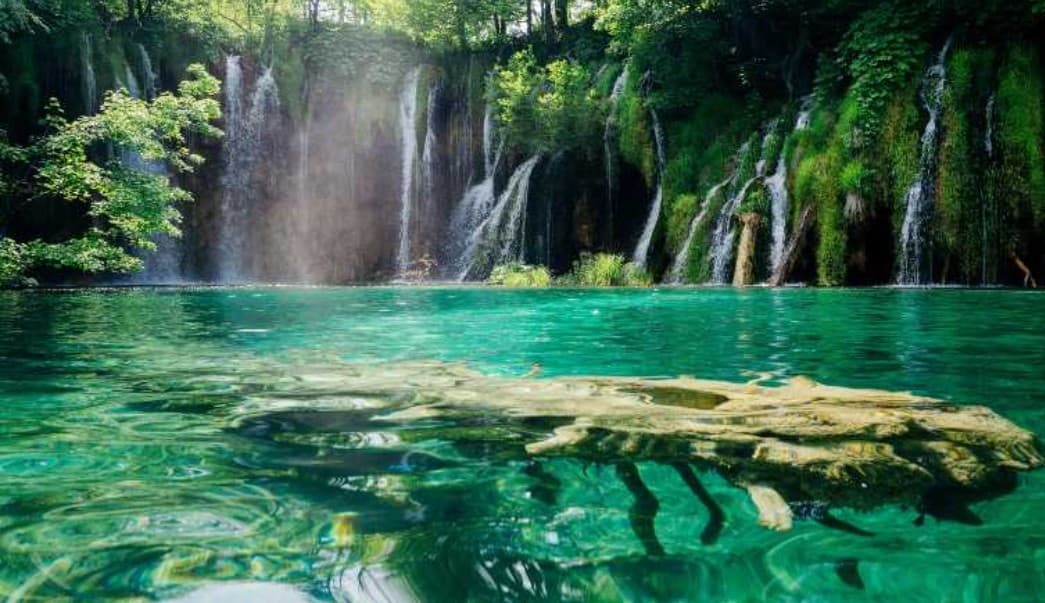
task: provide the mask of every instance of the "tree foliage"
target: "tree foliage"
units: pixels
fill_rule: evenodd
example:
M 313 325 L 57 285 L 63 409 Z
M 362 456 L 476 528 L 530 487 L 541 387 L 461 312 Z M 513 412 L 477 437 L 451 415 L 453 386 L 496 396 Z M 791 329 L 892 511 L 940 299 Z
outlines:
M 47 133 L 23 148 L 4 144 L 2 156 L 7 189 L 19 191 L 22 209 L 38 200 L 59 200 L 83 206 L 90 225 L 83 233 L 64 240 L 16 242 L 5 237 L 0 248 L 0 281 L 8 281 L 35 267 L 68 268 L 84 272 L 128 272 L 140 268 L 141 262 L 130 250 L 154 250 L 153 236 L 161 234 L 180 237 L 178 203 L 192 200 L 188 192 L 172 184 L 170 176 L 149 166 L 162 165 L 173 172 L 192 172 L 204 159 L 192 151 L 186 140 L 188 135 L 220 136 L 222 132 L 210 124 L 220 116 L 220 106 L 215 99 L 221 83 L 198 64 L 189 68 L 189 78 L 182 82 L 176 94 L 164 92 L 151 101 L 133 98 L 123 90 L 108 93 L 98 114 L 68 120 L 54 100 L 46 122 Z
M 490 94 L 497 109 L 497 117 L 503 136 L 517 147 L 532 153 L 553 151 L 588 146 L 595 138 L 602 120 L 598 98 L 592 86 L 592 75 L 582 64 L 562 58 L 540 66 L 531 50 L 523 50 L 513 55 L 505 65 L 499 66 L 494 70 Z

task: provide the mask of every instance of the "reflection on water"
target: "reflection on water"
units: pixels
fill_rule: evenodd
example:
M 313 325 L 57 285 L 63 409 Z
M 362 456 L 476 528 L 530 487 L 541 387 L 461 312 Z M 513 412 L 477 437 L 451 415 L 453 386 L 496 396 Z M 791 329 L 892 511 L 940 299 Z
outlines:
M 1045 589 L 1045 475 L 1029 474 L 1015 494 L 975 506 L 985 523 L 979 527 L 930 521 L 916 528 L 914 510 L 889 507 L 862 515 L 841 509 L 836 516 L 877 534 L 867 539 L 805 521 L 784 535 L 763 530 L 745 493 L 712 474 L 700 478 L 725 515 L 717 540 L 701 542 L 709 515 L 676 469 L 644 462 L 635 469 L 661 502 L 654 526 L 666 556 L 650 558 L 630 527 L 634 497 L 613 467 L 590 466 L 561 458 L 535 468 L 513 451 L 510 438 L 459 445 L 368 419 L 389 400 L 346 388 L 331 360 L 362 362 L 417 359 L 462 361 L 487 372 L 522 376 L 539 364 L 543 375 L 607 374 L 657 376 L 684 374 L 739 382 L 764 373 L 779 379 L 803 374 L 832 384 L 906 390 L 965 403 L 984 403 L 1037 434 L 1045 434 L 1045 296 L 999 291 L 510 291 L 390 288 L 386 289 L 240 289 L 0 294 L 0 596 L 13 600 L 182 597 L 187 600 L 490 601 L 513 600 L 1036 600 Z M 395 405 L 416 402 L 406 387 L 387 396 Z

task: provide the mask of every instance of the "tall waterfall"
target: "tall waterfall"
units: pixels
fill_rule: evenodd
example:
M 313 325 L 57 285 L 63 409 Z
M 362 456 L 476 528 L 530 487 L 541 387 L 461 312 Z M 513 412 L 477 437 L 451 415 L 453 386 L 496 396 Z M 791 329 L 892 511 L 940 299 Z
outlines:
M 81 57 L 82 81 L 84 100 L 84 112 L 88 115 L 92 115 L 96 113 L 99 107 L 96 75 L 93 65 L 93 47 L 90 34 L 84 32 L 81 43 Z
M 440 150 L 437 135 L 437 102 L 442 90 L 439 81 L 435 79 L 429 88 L 426 106 L 426 130 L 423 150 L 421 154 L 421 182 L 417 202 L 423 205 L 418 209 L 429 209 L 435 201 L 438 191 L 438 184 L 436 171 L 437 165 L 437 157 Z M 426 210 L 419 217 L 423 221 L 430 219 Z
M 176 284 L 184 281 L 181 263 L 183 252 L 182 239 L 162 233 L 151 236 L 151 241 L 155 246 L 155 250 L 142 252 L 143 270 L 129 277 L 125 282 L 137 284 Z M 126 89 L 132 97 L 150 99 L 155 96 L 155 76 L 151 72 L 151 63 L 143 46 L 139 44 L 139 65 L 143 81 L 147 82 L 146 87 L 142 88 L 130 62 L 124 58 L 123 76 L 117 78 L 117 84 Z M 119 160 L 122 165 L 134 170 L 165 178 L 169 177 L 167 167 L 163 162 L 146 160 L 137 152 L 125 150 L 119 152 Z
M 407 75 L 401 92 L 399 106 L 399 122 L 401 141 L 401 171 L 400 220 L 399 243 L 397 257 L 397 273 L 403 276 L 410 268 L 410 224 L 412 217 L 416 168 L 418 159 L 416 126 L 417 98 L 418 85 L 421 67 L 417 66 Z
M 726 180 L 713 186 L 707 193 L 697 213 L 690 223 L 687 236 L 673 262 L 668 277 L 668 284 L 681 284 L 685 277 L 685 272 L 689 262 L 690 250 L 700 226 L 704 223 L 713 200 L 717 195 L 734 181 L 735 176 L 731 174 Z
M 144 45 L 139 43 L 136 47 L 138 51 L 138 57 L 143 76 L 143 90 L 144 98 L 151 100 L 156 97 L 158 91 L 158 87 L 157 83 L 158 77 L 153 67 L 151 59 Z
M 524 261 L 525 218 L 531 178 L 535 168 L 541 159 L 541 155 L 535 155 L 519 166 L 511 176 L 506 187 L 486 217 L 468 238 L 464 252 L 459 263 L 462 267 L 457 276 L 459 280 L 477 277 L 498 264 L 515 261 Z
M 656 192 L 644 228 L 632 257 L 632 261 L 643 268 L 647 267 L 649 248 L 660 216 L 663 194 L 663 176 L 666 165 L 666 156 L 664 135 L 662 127 L 655 109 L 650 111 L 654 133 L 657 157 L 658 178 Z
M 926 71 L 921 93 L 923 105 L 930 116 L 921 139 L 921 154 L 918 173 L 905 197 L 906 211 L 901 231 L 900 259 L 898 283 L 902 285 L 917 285 L 926 282 L 924 248 L 926 244 L 926 226 L 930 220 L 935 196 L 935 178 L 939 133 L 939 121 L 946 83 L 946 60 L 951 43 L 949 39 L 932 66 Z
M 989 267 L 989 258 L 991 257 L 989 227 L 990 220 L 992 213 L 990 205 L 993 205 L 991 197 L 985 193 L 982 193 L 981 212 L 981 286 L 990 284 Z M 993 93 L 989 98 L 986 106 L 985 115 L 986 127 L 984 141 L 984 150 L 988 160 L 992 162 L 995 156 L 994 139 L 996 112 L 996 97 Z
M 498 166 L 501 161 L 502 147 L 497 144 L 493 108 L 489 103 L 485 110 L 483 124 L 483 138 L 484 177 L 482 181 L 468 188 L 454 209 L 450 221 L 448 255 L 449 275 L 462 280 L 467 277 L 476 250 L 475 241 L 480 235 L 479 230 L 495 205 L 495 178 Z
M 787 234 L 787 217 L 789 209 L 789 197 L 787 187 L 787 163 L 785 154 L 782 149 L 774 173 L 765 179 L 765 184 L 770 194 L 771 204 L 772 230 L 772 238 L 770 250 L 770 264 L 772 272 L 776 272 L 783 260 Z M 795 122 L 794 131 L 801 131 L 808 127 L 812 110 L 812 96 L 803 101 L 802 106 Z
M 735 215 L 750 190 L 764 175 L 766 161 L 763 157 L 756 165 L 755 175 L 749 179 L 731 195 L 722 207 L 713 232 L 709 251 L 711 259 L 711 282 L 718 284 L 723 284 L 728 282 L 730 275 L 731 261 L 733 257 L 736 232 Z M 755 151 L 750 143 L 745 143 L 738 152 L 737 165 L 741 166 L 746 162 L 748 153 Z M 764 153 L 771 133 L 767 133 L 763 139 L 760 152 Z
M 613 86 L 610 98 L 610 109 L 606 120 L 603 139 L 604 145 L 604 156 L 607 198 L 607 206 L 612 213 L 614 209 L 614 196 L 616 185 L 615 157 L 614 146 L 617 122 L 617 109 L 620 97 L 628 81 L 628 65 L 625 65 L 621 73 L 617 78 Z M 612 223 L 612 215 L 609 219 Z
M 221 216 L 218 267 L 218 279 L 224 282 L 238 282 L 249 278 L 248 235 L 251 229 L 250 221 L 254 174 L 261 150 L 260 146 L 265 124 L 279 108 L 278 89 L 270 66 L 255 84 L 248 109 L 244 102 L 244 85 L 240 56 L 230 55 L 226 59 L 225 96 L 225 153 L 222 180 Z

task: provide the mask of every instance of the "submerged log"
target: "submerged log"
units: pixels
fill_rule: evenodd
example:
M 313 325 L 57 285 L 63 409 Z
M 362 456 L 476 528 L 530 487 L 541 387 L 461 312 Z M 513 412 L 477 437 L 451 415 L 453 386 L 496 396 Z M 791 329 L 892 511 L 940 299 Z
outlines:
M 349 391 L 366 408 L 364 422 L 399 425 L 397 435 L 405 440 L 438 439 L 455 443 L 500 442 L 524 459 L 561 456 L 617 467 L 617 473 L 635 497 L 631 524 L 650 555 L 662 553 L 651 529 L 657 499 L 643 484 L 634 464 L 645 461 L 673 465 L 711 516 L 702 539 L 713 542 L 721 528 L 723 514 L 689 468 L 690 464 L 717 471 L 735 486 L 748 491 L 760 512 L 760 523 L 774 529 L 788 529 L 794 518 L 811 515 L 826 526 L 841 525 L 854 534 L 868 535 L 829 516 L 826 510 L 837 505 L 862 510 L 888 504 L 907 505 L 941 518 L 969 518 L 968 503 L 1000 496 L 1014 489 L 1016 472 L 1042 467 L 1043 454 L 1035 436 L 982 406 L 955 406 L 935 399 L 899 392 L 831 387 L 800 378 L 776 387 L 683 378 L 660 380 L 600 377 L 524 378 L 485 375 L 456 364 L 421 362 L 415 363 L 343 365 L 332 382 L 330 371 L 314 378 L 323 390 Z M 543 499 L 552 502 L 559 483 L 533 463 L 527 470 L 547 492 Z M 237 420 L 251 421 L 250 415 L 267 412 L 263 403 Z M 304 387 L 314 380 L 307 373 L 295 376 Z
M 769 286 L 779 287 L 785 284 L 787 279 L 793 271 L 798 259 L 806 237 L 813 224 L 815 216 L 813 205 L 807 205 L 803 211 L 785 249 L 782 261 L 776 271 L 769 280 Z
M 756 213 L 746 213 L 738 216 L 738 220 L 742 223 L 742 230 L 737 252 L 737 256 L 733 280 L 733 287 L 746 287 L 754 284 L 755 263 L 754 263 L 757 235 L 762 220 L 760 215 Z

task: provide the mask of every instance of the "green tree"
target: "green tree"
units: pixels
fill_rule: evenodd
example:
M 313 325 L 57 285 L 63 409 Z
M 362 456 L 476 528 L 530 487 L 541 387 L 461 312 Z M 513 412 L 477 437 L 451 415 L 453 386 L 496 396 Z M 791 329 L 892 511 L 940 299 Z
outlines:
M 19 200 L 12 206 L 21 212 L 38 200 L 55 199 L 84 205 L 90 226 L 78 235 L 60 240 L 15 241 L 0 237 L 0 282 L 9 282 L 39 267 L 66 268 L 90 273 L 135 271 L 143 262 L 132 254 L 132 250 L 154 251 L 153 235 L 180 236 L 181 214 L 175 205 L 192 200 L 190 193 L 173 185 L 168 175 L 154 173 L 138 163 L 161 162 L 172 172 L 191 172 L 204 160 L 187 145 L 187 136 L 194 134 L 215 137 L 222 133 L 210 123 L 220 117 L 220 106 L 214 98 L 220 90 L 220 82 L 199 65 L 192 65 L 176 94 L 164 92 L 151 101 L 136 99 L 121 91 L 109 92 L 98 114 L 69 121 L 53 100 L 46 123 L 46 134 L 24 147 L 2 144 L 0 155 L 6 177 L 0 184 L 3 191 Z M 118 158 L 130 154 L 140 157 L 142 162 L 124 162 Z

